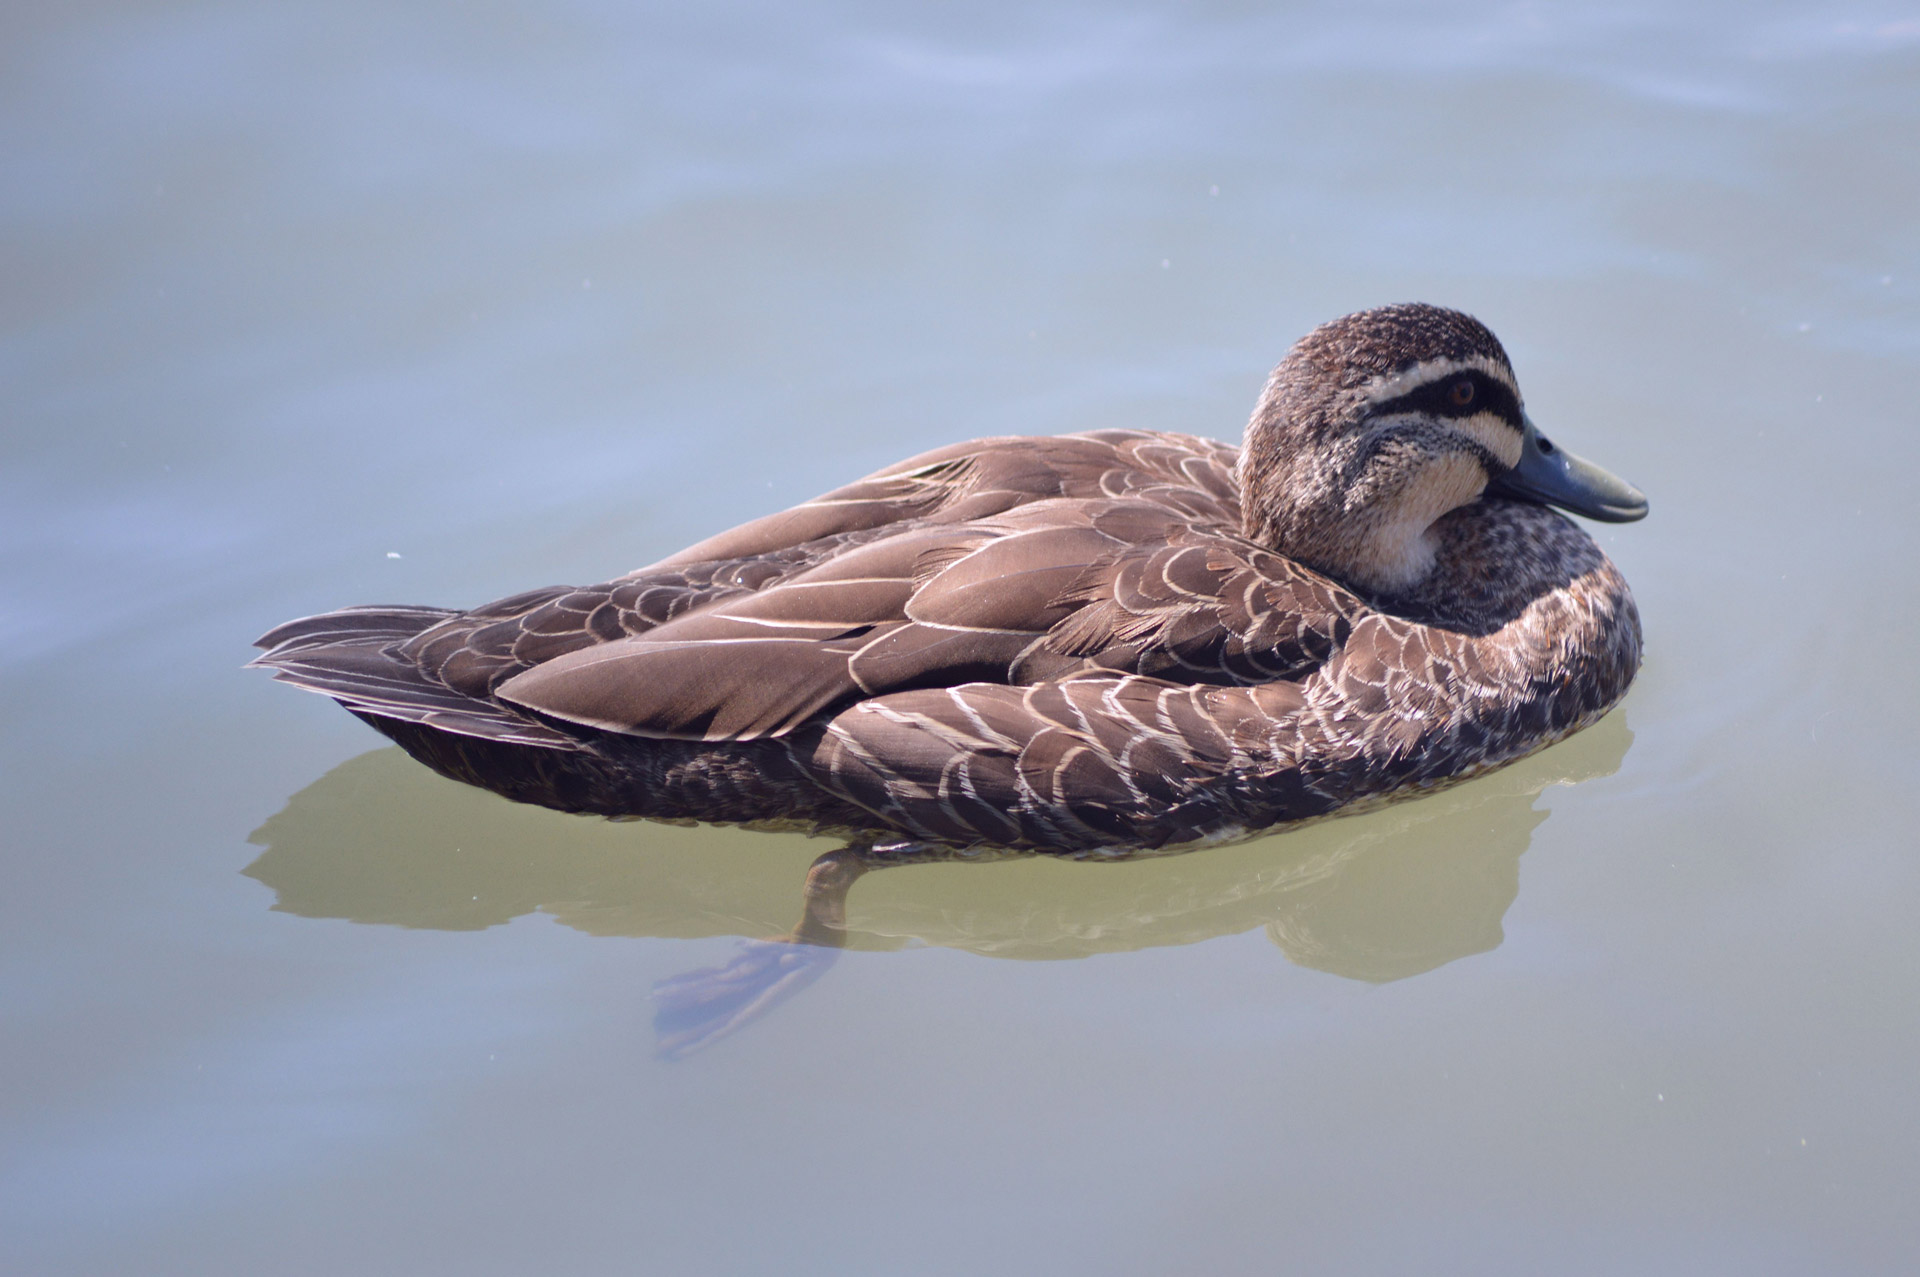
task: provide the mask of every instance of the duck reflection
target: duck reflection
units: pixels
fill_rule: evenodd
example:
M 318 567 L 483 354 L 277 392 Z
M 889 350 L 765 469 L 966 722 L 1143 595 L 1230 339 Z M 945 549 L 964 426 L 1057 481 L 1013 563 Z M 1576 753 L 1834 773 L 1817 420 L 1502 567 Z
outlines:
M 695 938 L 730 934 L 749 938 L 733 961 L 662 982 L 654 991 L 661 1053 L 687 1055 L 751 1022 L 817 980 L 844 948 L 882 951 L 920 942 L 1021 959 L 1065 958 L 1197 941 L 1260 927 L 1293 963 L 1370 983 L 1403 979 L 1500 944 L 1503 916 L 1518 892 L 1518 862 L 1546 814 L 1533 804 L 1544 787 L 1613 773 L 1632 741 L 1618 710 L 1598 725 L 1528 760 L 1437 795 L 1240 844 L 1187 854 L 1092 863 L 1045 857 L 942 856 L 879 874 L 886 850 L 835 847 L 810 836 L 572 818 L 516 804 L 424 773 L 395 748 L 350 759 L 296 795 L 249 839 L 266 849 L 244 872 L 276 892 L 274 909 L 302 916 L 453 930 L 485 928 L 537 910 L 590 934 Z

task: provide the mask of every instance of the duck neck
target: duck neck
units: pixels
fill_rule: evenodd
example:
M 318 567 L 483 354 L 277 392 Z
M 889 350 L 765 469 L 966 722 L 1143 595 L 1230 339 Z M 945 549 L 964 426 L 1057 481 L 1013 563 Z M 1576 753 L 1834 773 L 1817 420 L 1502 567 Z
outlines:
M 1428 461 L 1412 472 L 1376 471 L 1356 483 L 1323 485 L 1305 500 L 1287 504 L 1259 516 L 1249 504 L 1247 535 L 1350 586 L 1366 596 L 1397 596 L 1419 590 L 1435 572 L 1442 546 L 1441 523 L 1451 513 L 1477 500 L 1486 483 L 1485 472 L 1472 457 L 1455 453 Z
M 1540 505 L 1492 497 L 1446 514 L 1427 531 L 1435 550 L 1430 571 L 1412 586 L 1390 593 L 1388 611 L 1457 631 L 1490 636 L 1552 596 L 1565 595 L 1580 580 L 1608 596 L 1607 611 L 1631 612 L 1634 605 L 1622 579 L 1596 543 L 1574 522 Z

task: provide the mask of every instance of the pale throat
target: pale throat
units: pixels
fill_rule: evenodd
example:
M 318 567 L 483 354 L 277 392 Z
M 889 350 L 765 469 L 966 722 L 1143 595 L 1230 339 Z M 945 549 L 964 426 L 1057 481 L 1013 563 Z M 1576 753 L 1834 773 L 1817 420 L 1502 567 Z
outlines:
M 1439 546 L 1433 525 L 1446 514 L 1479 498 L 1486 487 L 1487 473 L 1479 461 L 1471 456 L 1456 453 L 1440 458 L 1421 468 L 1399 492 L 1373 506 L 1366 522 L 1353 541 L 1351 555 L 1339 566 L 1356 585 L 1391 593 L 1403 592 L 1420 584 L 1432 572 Z

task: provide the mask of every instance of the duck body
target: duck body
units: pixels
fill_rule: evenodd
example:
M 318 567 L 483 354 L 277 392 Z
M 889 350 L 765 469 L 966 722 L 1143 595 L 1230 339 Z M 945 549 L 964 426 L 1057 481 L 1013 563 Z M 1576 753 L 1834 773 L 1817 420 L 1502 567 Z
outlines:
M 1492 334 L 1456 311 L 1400 306 L 1316 329 L 1275 373 L 1242 449 L 1194 436 L 1133 431 L 971 441 L 933 451 L 599 586 L 535 590 L 466 612 L 414 607 L 353 608 L 287 623 L 258 641 L 277 677 L 331 696 L 439 772 L 519 800 L 599 815 L 871 830 L 943 846 L 987 845 L 1074 854 L 1165 849 L 1222 840 L 1437 786 L 1522 757 L 1596 720 L 1626 692 L 1640 661 L 1640 622 L 1627 584 L 1587 534 L 1540 501 L 1588 504 L 1632 489 L 1559 492 L 1567 477 L 1520 455 L 1533 437 Z M 1301 367 L 1325 333 L 1364 347 L 1369 319 L 1406 348 L 1322 353 L 1332 372 Z M 1271 509 L 1275 487 L 1332 512 Z M 1349 528 L 1321 551 L 1311 535 L 1345 519 Z M 1302 384 L 1326 401 L 1317 418 L 1301 409 Z

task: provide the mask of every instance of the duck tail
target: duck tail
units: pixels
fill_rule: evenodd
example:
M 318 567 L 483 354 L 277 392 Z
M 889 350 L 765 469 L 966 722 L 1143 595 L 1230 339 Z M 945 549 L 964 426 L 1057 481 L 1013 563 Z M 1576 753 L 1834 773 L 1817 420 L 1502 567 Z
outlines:
M 330 697 L 385 732 L 387 722 L 412 723 L 458 735 L 548 748 L 579 749 L 582 743 L 497 701 L 468 695 L 448 686 L 399 647 L 426 630 L 462 614 L 455 610 L 407 605 L 357 606 L 289 621 L 265 633 L 254 645 L 265 650 L 247 668 L 269 668 L 277 680 Z

